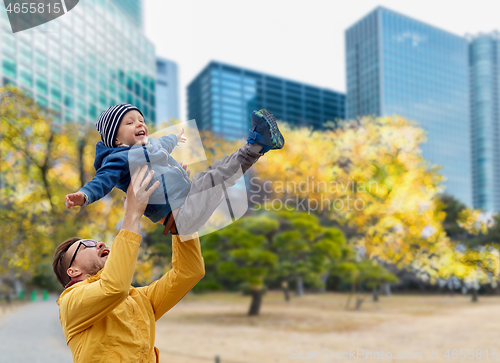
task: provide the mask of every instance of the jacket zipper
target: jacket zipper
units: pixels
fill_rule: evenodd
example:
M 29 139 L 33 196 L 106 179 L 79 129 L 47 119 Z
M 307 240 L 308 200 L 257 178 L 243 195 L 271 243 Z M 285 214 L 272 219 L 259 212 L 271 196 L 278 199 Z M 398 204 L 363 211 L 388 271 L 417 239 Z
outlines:
M 167 164 L 169 167 L 173 167 L 174 168 L 180 172 L 184 180 L 189 187 L 189 184 L 185 178 L 183 173 L 182 172 L 179 168 L 180 167 L 170 165 L 168 161 L 168 157 L 169 157 L 168 153 L 165 151 L 160 149 L 161 152 L 165 153 L 166 157 Z

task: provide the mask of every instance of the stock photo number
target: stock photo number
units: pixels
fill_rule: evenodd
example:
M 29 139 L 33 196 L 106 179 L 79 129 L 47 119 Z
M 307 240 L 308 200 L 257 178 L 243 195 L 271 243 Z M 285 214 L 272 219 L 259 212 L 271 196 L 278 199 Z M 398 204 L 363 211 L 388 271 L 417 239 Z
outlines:
M 49 13 L 54 12 L 52 13 L 58 14 L 63 11 L 61 7 L 59 2 L 54 2 L 52 5 L 50 2 L 46 3 L 41 2 L 29 3 L 14 2 L 7 5 L 6 10 L 9 13 L 13 12 L 17 14 L 20 13 L 26 14 L 29 13 L 33 14 L 36 13 L 45 13 L 45 12 Z
M 36 27 L 49 22 L 62 16 L 71 10 L 78 4 L 79 0 L 34 0 L 26 2 L 15 0 L 4 0 L 5 8 L 13 33 L 19 32 Z
M 448 359 L 452 359 L 454 360 L 458 359 L 462 360 L 467 359 L 471 360 L 474 359 L 476 360 L 485 358 L 488 359 L 498 359 L 499 357 L 498 352 L 497 354 L 498 349 L 490 349 L 492 350 L 486 349 L 487 350 L 479 349 L 459 349 L 461 350 L 455 349 L 449 349 L 444 353 L 443 357 Z

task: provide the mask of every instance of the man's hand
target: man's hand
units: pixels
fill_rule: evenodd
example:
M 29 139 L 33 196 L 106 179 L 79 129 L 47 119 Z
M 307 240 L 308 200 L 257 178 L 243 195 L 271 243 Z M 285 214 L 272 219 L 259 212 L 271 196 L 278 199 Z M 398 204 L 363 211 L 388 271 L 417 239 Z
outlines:
M 72 207 L 77 206 L 81 206 L 84 204 L 85 200 L 83 192 L 76 192 L 78 193 L 74 193 L 66 195 L 65 200 L 66 198 L 66 208 L 70 209 Z
M 178 139 L 179 143 L 185 143 L 187 139 L 183 136 L 184 132 L 184 128 L 182 128 L 180 132 L 177 134 L 176 135 Z
M 122 226 L 121 228 L 138 233 L 139 222 L 146 208 L 150 196 L 161 183 L 157 180 L 147 191 L 146 189 L 149 184 L 155 171 L 147 172 L 149 167 L 145 166 L 137 169 L 132 176 L 127 191 L 127 196 L 122 198 L 124 204 L 125 214 Z

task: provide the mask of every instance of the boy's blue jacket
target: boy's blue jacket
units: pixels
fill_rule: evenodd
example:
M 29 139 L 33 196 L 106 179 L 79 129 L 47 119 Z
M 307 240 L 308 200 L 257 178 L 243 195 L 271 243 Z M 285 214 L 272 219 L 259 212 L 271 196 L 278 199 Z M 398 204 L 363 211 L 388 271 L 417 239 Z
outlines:
M 169 213 L 182 205 L 190 189 L 191 183 L 186 172 L 170 154 L 178 142 L 177 136 L 172 134 L 158 139 L 149 138 L 147 145 L 138 145 L 123 147 L 107 148 L 101 140 L 96 145 L 96 155 L 94 165 L 96 172 L 96 176 L 79 190 L 87 195 L 89 204 L 102 198 L 110 192 L 115 186 L 126 192 L 131 179 L 131 174 L 139 167 L 147 164 L 155 172 L 149 186 L 153 185 L 158 179 L 161 183 L 150 197 L 149 202 L 144 214 L 153 222 L 157 222 Z

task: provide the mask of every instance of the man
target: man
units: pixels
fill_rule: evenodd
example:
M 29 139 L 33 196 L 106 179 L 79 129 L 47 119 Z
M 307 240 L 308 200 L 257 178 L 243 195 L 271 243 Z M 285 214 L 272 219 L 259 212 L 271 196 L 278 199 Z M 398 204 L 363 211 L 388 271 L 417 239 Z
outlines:
M 123 198 L 125 210 L 122 228 L 115 239 L 110 251 L 102 242 L 73 238 L 64 242 L 57 248 L 54 257 L 53 268 L 59 282 L 66 288 L 57 301 L 60 308 L 60 320 L 67 343 L 73 353 L 73 362 L 159 362 L 159 350 L 154 346 L 155 336 L 155 322 L 187 294 L 204 275 L 204 264 L 197 235 L 185 242 L 180 242 L 179 236 L 172 236 L 172 269 L 160 279 L 145 287 L 135 288 L 131 286 L 141 237 L 138 233 L 140 219 L 143 214 L 150 196 L 158 186 L 158 182 L 146 191 L 152 177 L 146 166 L 134 173 L 127 191 L 127 197 Z

